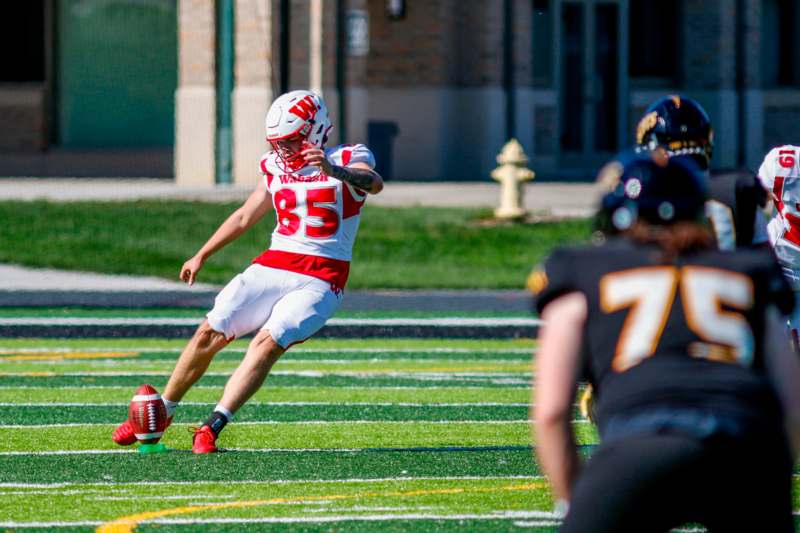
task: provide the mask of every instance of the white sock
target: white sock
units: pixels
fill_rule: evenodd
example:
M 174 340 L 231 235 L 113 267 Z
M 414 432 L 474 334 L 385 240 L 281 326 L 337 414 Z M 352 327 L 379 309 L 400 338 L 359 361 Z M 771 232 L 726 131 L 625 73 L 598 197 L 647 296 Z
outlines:
M 162 396 L 162 400 L 166 408 L 167 418 L 172 417 L 178 406 L 180 402 L 174 402 L 163 397 Z
M 215 408 L 214 409 L 215 412 L 218 412 L 224 415 L 228 421 L 231 421 L 233 417 L 233 413 L 226 408 L 220 404 L 217 404 Z

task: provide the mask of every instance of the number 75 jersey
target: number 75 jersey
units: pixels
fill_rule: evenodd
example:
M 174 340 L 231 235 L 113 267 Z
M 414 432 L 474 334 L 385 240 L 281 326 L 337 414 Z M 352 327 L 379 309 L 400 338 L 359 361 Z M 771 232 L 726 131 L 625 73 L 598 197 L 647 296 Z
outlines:
M 728 252 L 710 250 L 679 256 L 674 261 L 664 262 L 659 248 L 636 244 L 625 238 L 616 238 L 603 244 L 558 249 L 547 260 L 544 271 L 534 272 L 529 280 L 529 288 L 536 293 L 536 306 L 540 313 L 552 301 L 562 295 L 577 292 L 586 298 L 588 314 L 583 330 L 582 373 L 596 387 L 598 422 L 607 416 L 653 404 L 726 409 L 750 409 L 748 401 L 736 406 L 729 403 L 729 398 L 762 398 L 764 409 L 774 399 L 764 373 L 763 349 L 766 311 L 771 304 L 786 314 L 794 307 L 794 297 L 770 249 L 752 249 Z
M 276 153 L 271 152 L 262 157 L 261 168 L 266 186 L 272 197 L 276 215 L 276 226 L 271 237 L 270 250 L 332 259 L 349 262 L 359 225 L 361 209 L 366 199 L 366 193 L 321 172 L 317 167 L 307 166 L 297 171 L 285 172 L 280 165 Z M 373 169 L 375 162 L 372 152 L 363 144 L 337 146 L 325 150 L 326 156 L 332 165 L 345 166 L 357 162 L 367 163 Z

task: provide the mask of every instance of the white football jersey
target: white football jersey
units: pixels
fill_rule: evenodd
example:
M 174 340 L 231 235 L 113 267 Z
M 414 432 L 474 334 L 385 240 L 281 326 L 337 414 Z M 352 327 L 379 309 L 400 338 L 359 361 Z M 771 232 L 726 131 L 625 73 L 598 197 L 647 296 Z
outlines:
M 772 149 L 766 156 L 758 172 L 758 178 L 764 188 L 772 193 L 776 214 L 768 225 L 769 240 L 773 247 L 780 262 L 784 265 L 793 268 L 800 268 L 800 147 L 791 145 L 784 145 Z
M 262 157 L 260 165 L 266 187 L 272 197 L 277 219 L 269 250 L 255 261 L 266 266 L 299 272 L 330 281 L 337 286 L 343 287 L 347 274 L 341 270 L 347 270 L 359 225 L 361 209 L 366 199 L 367 194 L 346 183 L 322 173 L 316 166 L 306 166 L 297 171 L 285 172 L 275 152 L 269 152 Z M 365 145 L 355 144 L 325 149 L 326 158 L 335 166 L 346 166 L 356 162 L 362 162 L 374 169 L 375 163 L 374 156 Z M 339 271 L 339 277 L 335 276 L 331 271 Z

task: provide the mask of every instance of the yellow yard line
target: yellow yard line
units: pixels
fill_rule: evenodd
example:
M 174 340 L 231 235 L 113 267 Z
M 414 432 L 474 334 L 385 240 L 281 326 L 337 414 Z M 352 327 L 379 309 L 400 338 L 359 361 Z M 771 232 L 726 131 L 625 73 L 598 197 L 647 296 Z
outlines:
M 527 372 L 530 365 L 527 363 L 522 363 L 519 365 L 504 365 L 502 364 L 494 365 L 474 366 L 466 365 L 459 367 L 438 367 L 414 369 L 410 370 L 413 372 L 427 372 L 450 373 L 488 372 L 511 373 L 522 373 Z M 520 366 L 525 367 L 520 369 L 512 369 L 516 366 Z
M 18 373 L 0 372 L 0 377 L 12 376 L 17 377 L 50 377 L 59 375 L 53 372 L 28 372 Z
M 43 353 L 19 355 L 0 356 L 0 362 L 5 361 L 46 361 L 50 360 L 55 361 L 73 359 L 94 359 L 121 358 L 138 357 L 139 352 L 41 352 Z
M 409 491 L 363 492 L 352 494 L 338 494 L 319 496 L 306 496 L 286 498 L 276 498 L 260 500 L 238 501 L 185 506 L 140 513 L 119 518 L 113 521 L 105 523 L 97 528 L 96 533 L 130 533 L 143 521 L 180 514 L 186 514 L 208 510 L 255 507 L 266 505 L 298 503 L 319 501 L 342 500 L 349 500 L 370 497 L 409 497 L 442 494 L 482 493 L 519 491 L 540 489 L 546 486 L 546 482 L 542 481 L 529 484 L 487 488 L 460 488 L 438 489 L 425 489 Z

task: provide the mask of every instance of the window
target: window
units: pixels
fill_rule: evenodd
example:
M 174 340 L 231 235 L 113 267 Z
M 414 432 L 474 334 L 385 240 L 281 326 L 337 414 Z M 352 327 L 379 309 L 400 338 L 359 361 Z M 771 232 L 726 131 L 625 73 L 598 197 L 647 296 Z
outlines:
M 680 48 L 680 3 L 673 0 L 630 0 L 629 47 L 630 52 L 629 65 L 629 75 L 633 78 L 652 78 L 672 82 L 676 82 L 679 74 Z
M 44 0 L 26 0 L 28 1 L 8 2 L 3 3 L 3 15 L 0 19 L 0 47 L 3 67 L 0 71 L 0 82 L 30 82 L 43 81 L 45 77 L 45 27 Z
M 552 69 L 553 49 L 553 11 L 550 0 L 533 0 L 532 19 L 532 63 L 533 83 L 538 86 L 551 86 L 553 79 Z
M 800 56 L 797 52 L 797 48 L 800 43 L 797 33 L 795 24 L 800 11 L 793 0 L 765 0 L 762 5 L 761 58 L 761 74 L 764 87 L 774 87 L 800 85 Z

